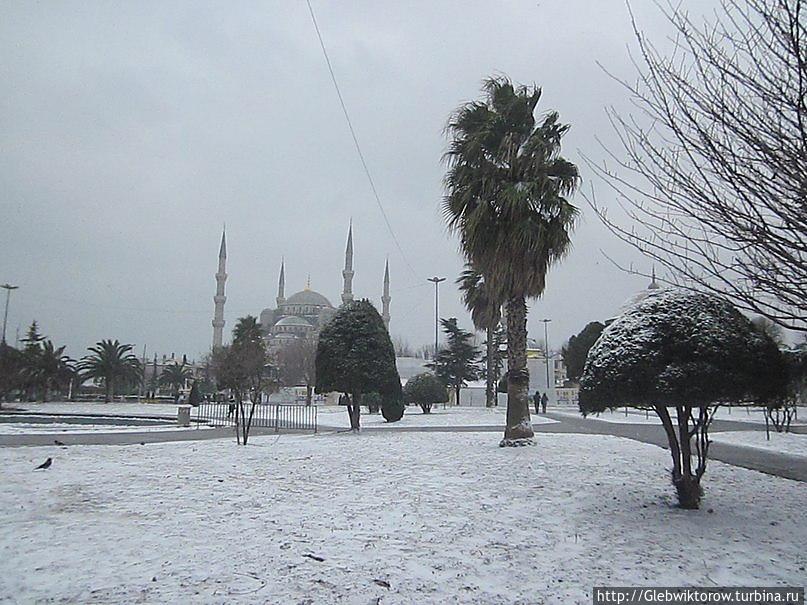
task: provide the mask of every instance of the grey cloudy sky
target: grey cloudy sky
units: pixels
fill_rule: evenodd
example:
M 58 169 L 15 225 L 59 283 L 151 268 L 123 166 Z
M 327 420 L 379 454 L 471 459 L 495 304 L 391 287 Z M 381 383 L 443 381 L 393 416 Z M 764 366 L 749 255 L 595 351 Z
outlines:
M 564 142 L 564 155 L 579 164 L 587 188 L 593 183 L 580 154 L 604 158 L 597 140 L 615 141 L 603 107 L 629 108 L 626 92 L 597 66 L 598 61 L 620 76 L 632 77 L 630 20 L 624 0 L 545 0 L 526 2 L 329 2 L 314 0 L 313 6 L 364 152 L 406 260 L 391 241 L 352 144 L 304 1 L 275 2 L 5 2 L 0 28 L 0 185 L 3 223 L 0 280 L 21 286 L 11 297 L 9 340 L 36 318 L 44 332 L 77 356 L 98 339 L 113 337 L 159 353 L 200 354 L 210 346 L 217 253 L 222 224 L 226 220 L 229 252 L 225 332 L 229 333 L 236 318 L 274 305 L 280 258 L 286 257 L 287 295 L 304 287 L 309 273 L 312 287 L 338 304 L 347 224 L 352 216 L 355 242 L 355 293 L 379 302 L 385 258 L 389 255 L 392 281 L 391 332 L 417 346 L 433 339 L 433 286 L 424 280 L 435 274 L 450 278 L 441 288 L 441 314 L 471 325 L 453 282 L 462 267 L 455 240 L 447 234 L 441 218 L 443 130 L 448 115 L 460 103 L 478 97 L 481 79 L 497 72 L 544 88 L 540 110 L 556 109 L 572 127 Z M 555 347 L 590 321 L 607 318 L 646 280 L 619 272 L 601 252 L 627 263 L 647 263 L 611 237 L 578 195 L 575 200 L 582 212 L 571 257 L 551 271 L 545 296 L 531 304 L 529 332 L 542 336 L 539 318 L 551 317 L 550 342 Z M 667 32 L 655 6 L 642 0 L 634 6 L 641 28 L 660 38 Z M 606 189 L 597 188 L 602 202 L 609 203 Z M 703 9 L 702 3 L 690 2 L 693 13 Z

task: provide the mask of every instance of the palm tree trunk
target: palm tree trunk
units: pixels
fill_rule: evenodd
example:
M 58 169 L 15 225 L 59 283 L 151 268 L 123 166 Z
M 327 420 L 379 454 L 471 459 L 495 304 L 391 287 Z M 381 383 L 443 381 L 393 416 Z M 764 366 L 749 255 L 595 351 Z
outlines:
M 495 329 L 489 326 L 486 331 L 487 338 L 486 347 L 486 407 L 490 408 L 495 406 L 497 397 L 495 379 L 494 373 L 495 369 L 494 350 L 494 337 Z
M 105 382 L 106 391 L 105 394 L 105 403 L 110 403 L 111 399 L 114 394 L 114 380 L 111 376 L 107 376 Z
M 528 393 L 529 381 L 529 374 L 526 362 L 527 328 L 526 303 L 523 295 L 510 297 L 507 302 L 508 367 L 508 395 L 505 434 L 500 446 L 513 446 L 533 444 L 533 431 L 530 416 Z

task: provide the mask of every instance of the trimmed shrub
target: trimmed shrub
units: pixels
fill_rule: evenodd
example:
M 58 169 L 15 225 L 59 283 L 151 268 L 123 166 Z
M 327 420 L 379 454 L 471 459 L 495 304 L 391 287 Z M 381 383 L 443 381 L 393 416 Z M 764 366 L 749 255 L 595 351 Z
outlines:
M 419 405 L 424 413 L 427 414 L 431 412 L 432 405 L 436 403 L 444 403 L 448 401 L 448 394 L 445 385 L 433 374 L 427 372 L 416 375 L 408 381 L 403 390 L 404 403 L 413 403 Z

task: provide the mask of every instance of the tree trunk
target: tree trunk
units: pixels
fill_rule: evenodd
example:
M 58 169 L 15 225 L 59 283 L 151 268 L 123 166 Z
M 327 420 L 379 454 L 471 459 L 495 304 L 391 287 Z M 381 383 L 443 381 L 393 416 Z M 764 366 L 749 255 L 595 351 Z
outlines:
M 306 383 L 306 406 L 310 406 L 312 403 L 312 395 L 313 389 L 312 385 Z
M 350 403 L 347 407 L 350 421 L 351 430 L 356 431 L 360 431 L 360 393 L 354 393 L 350 395 Z
M 248 417 L 244 423 L 243 434 L 243 445 L 247 445 L 248 438 L 250 433 L 252 423 L 257 403 L 254 397 L 251 402 L 250 412 Z
M 361 403 L 361 393 L 357 392 L 354 396 L 354 400 L 355 408 L 354 406 L 355 422 L 355 430 L 360 430 L 360 425 Z
M 460 398 L 461 384 L 457 384 L 456 386 L 455 384 L 455 405 L 458 406 L 460 405 Z
M 706 468 L 706 458 L 708 450 L 708 428 L 710 417 L 707 410 L 702 410 L 694 426 L 690 431 L 690 420 L 692 416 L 692 406 L 676 406 L 678 430 L 677 434 L 668 410 L 665 406 L 656 406 L 655 410 L 662 422 L 668 441 L 673 462 L 672 477 L 672 482 L 676 490 L 680 508 L 695 510 L 699 508 L 702 495 L 700 480 Z M 698 464 L 696 472 L 692 473 L 692 451 L 691 440 L 694 435 L 697 447 Z
M 110 403 L 111 400 L 114 393 L 114 381 L 112 377 L 107 377 L 105 387 L 106 387 L 105 394 L 105 403 Z
M 495 344 L 494 339 L 495 329 L 489 326 L 486 331 L 487 340 L 486 345 L 486 407 L 490 408 L 496 406 L 496 378 L 494 375 L 496 363 L 494 357 Z
M 353 414 L 353 405 L 352 400 L 348 394 L 346 394 L 349 403 L 346 406 L 346 410 L 348 414 L 350 424 L 352 430 L 353 428 L 354 421 Z
M 508 299 L 507 304 L 508 368 L 508 393 L 505 434 L 500 446 L 510 446 L 529 445 L 533 444 L 534 433 L 530 418 L 529 401 L 528 397 L 529 375 L 526 362 L 527 329 L 526 304 L 523 296 L 515 296 Z

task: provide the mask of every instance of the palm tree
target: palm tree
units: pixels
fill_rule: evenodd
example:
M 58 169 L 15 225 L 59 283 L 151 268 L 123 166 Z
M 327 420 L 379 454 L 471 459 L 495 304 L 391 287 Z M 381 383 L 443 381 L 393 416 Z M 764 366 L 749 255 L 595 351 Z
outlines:
M 40 351 L 37 357 L 35 366 L 31 368 L 31 374 L 34 381 L 40 388 L 42 402 L 47 402 L 49 391 L 69 383 L 74 373 L 73 360 L 64 354 L 65 345 L 56 349 L 51 340 L 46 340 L 41 345 Z
M 256 317 L 250 315 L 238 319 L 233 331 L 233 344 L 262 343 L 262 331 L 259 323 Z
M 506 428 L 502 445 L 517 445 L 532 441 L 533 433 L 530 420 L 528 396 L 529 375 L 526 365 L 527 314 L 526 299 L 540 296 L 544 290 L 547 271 L 552 264 L 562 258 L 570 249 L 570 236 L 578 211 L 566 198 L 576 190 L 579 179 L 577 167 L 560 156 L 561 139 L 569 127 L 560 123 L 557 112 L 548 112 L 538 124 L 533 114 L 542 93 L 539 87 L 514 86 L 506 77 L 495 77 L 484 81 L 485 100 L 464 104 L 450 118 L 447 128 L 451 141 L 445 160 L 449 168 L 445 178 L 446 193 L 443 206 L 449 228 L 459 235 L 462 250 L 471 266 L 483 276 L 486 287 L 504 302 L 507 316 L 508 364 L 508 403 Z
M 105 386 L 105 400 L 108 404 L 114 395 L 116 383 L 135 383 L 142 378 L 142 370 L 140 361 L 131 352 L 133 345 L 122 344 L 117 340 L 103 340 L 88 348 L 92 355 L 86 356 L 79 365 L 79 370 L 83 373 L 85 378 L 103 379 Z
M 171 386 L 174 394 L 174 403 L 178 402 L 180 390 L 187 380 L 192 378 L 192 371 L 187 367 L 184 362 L 181 364 L 175 362 L 165 367 L 160 376 L 160 383 Z
M 497 391 L 497 378 L 496 357 L 499 352 L 494 350 L 498 346 L 496 336 L 496 328 L 501 320 L 501 311 L 502 301 L 496 298 L 496 293 L 488 288 L 481 273 L 473 269 L 469 264 L 467 269 L 463 272 L 457 282 L 462 292 L 465 304 L 471 313 L 472 320 L 476 328 L 486 331 L 486 369 L 486 407 L 492 407 L 496 405 Z

